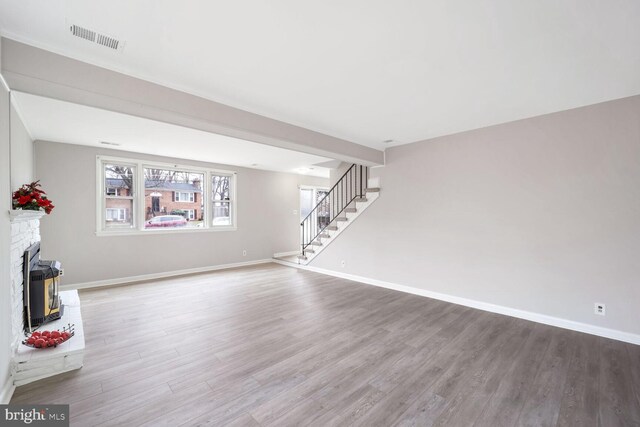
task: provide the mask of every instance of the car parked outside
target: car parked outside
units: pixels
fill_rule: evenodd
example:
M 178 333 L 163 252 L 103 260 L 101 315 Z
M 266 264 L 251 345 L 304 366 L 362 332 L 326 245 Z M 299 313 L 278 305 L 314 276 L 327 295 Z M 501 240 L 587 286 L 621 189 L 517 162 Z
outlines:
M 187 220 L 183 216 L 177 215 L 163 215 L 161 216 L 157 216 L 145 222 L 145 228 L 154 228 L 177 227 L 183 227 L 187 226 Z

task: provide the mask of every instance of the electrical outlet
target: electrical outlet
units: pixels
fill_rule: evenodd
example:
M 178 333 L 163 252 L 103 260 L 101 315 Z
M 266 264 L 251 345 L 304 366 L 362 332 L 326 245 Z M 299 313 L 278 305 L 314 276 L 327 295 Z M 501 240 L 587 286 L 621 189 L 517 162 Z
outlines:
M 344 268 L 346 264 L 345 260 L 342 260 L 341 263 L 341 267 Z
M 64 269 L 60 269 L 59 272 L 59 276 L 64 276 Z
M 242 253 L 243 256 L 246 256 L 247 254 L 247 250 L 243 250 Z
M 605 316 L 606 312 L 606 309 L 605 304 L 601 303 L 595 303 L 594 306 L 594 313 L 597 315 Z

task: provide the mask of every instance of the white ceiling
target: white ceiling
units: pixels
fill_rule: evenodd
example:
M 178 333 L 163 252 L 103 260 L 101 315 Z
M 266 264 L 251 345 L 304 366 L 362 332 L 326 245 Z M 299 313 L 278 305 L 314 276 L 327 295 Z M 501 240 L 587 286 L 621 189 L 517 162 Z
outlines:
M 325 177 L 329 178 L 329 168 L 314 165 L 327 162 L 331 159 L 270 146 L 151 120 L 28 94 L 12 91 L 12 97 L 19 113 L 33 139 L 91 146 L 158 155 L 181 159 L 188 159 L 269 170 Z M 120 144 L 120 146 L 102 145 L 103 141 Z
M 563 0 L 464 0 L 328 0 L 317 2 L 294 0 L 262 1 L 190 0 L 186 1 L 126 0 L 90 1 L 36 0 L 28 1 L 0 0 L 0 28 L 4 35 L 58 53 L 361 144 L 383 149 L 381 141 L 391 139 L 404 143 L 619 98 L 640 93 L 640 0 Z M 71 22 L 123 39 L 127 43 L 121 53 L 70 36 L 68 26 Z

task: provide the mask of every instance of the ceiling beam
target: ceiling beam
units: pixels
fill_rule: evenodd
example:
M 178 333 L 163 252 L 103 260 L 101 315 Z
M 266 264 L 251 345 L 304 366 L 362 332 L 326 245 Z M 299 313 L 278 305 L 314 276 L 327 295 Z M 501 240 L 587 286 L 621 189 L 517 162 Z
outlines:
M 372 166 L 384 164 L 384 156 L 382 151 L 235 108 L 200 97 L 73 59 L 2 37 L 2 72 L 11 89 L 32 94 L 177 125 L 238 138 L 268 145 L 340 160 Z

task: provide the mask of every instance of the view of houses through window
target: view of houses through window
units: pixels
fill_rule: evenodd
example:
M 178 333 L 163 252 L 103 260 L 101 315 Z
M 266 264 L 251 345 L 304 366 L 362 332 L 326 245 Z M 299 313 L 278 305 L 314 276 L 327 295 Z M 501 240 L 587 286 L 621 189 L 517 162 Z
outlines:
M 134 226 L 134 198 L 135 166 L 131 165 L 126 165 L 104 164 L 105 188 L 105 229 L 114 228 L 130 228 Z
M 205 174 L 165 169 L 144 168 L 145 188 L 145 228 L 202 227 L 204 219 L 203 186 Z
M 135 164 L 102 162 L 102 169 L 104 184 L 104 213 L 103 228 L 106 230 L 122 228 L 136 229 L 150 229 L 203 228 L 233 225 L 233 202 L 232 197 L 233 173 L 223 174 L 213 172 L 189 171 Z M 138 179 L 144 179 L 144 204 L 141 195 L 135 195 L 136 181 L 140 169 L 142 171 Z M 211 192 L 208 198 L 204 192 L 204 186 L 206 178 L 210 177 Z M 207 209 L 211 209 L 210 225 L 205 224 Z M 136 218 L 145 218 L 141 225 L 136 223 Z

